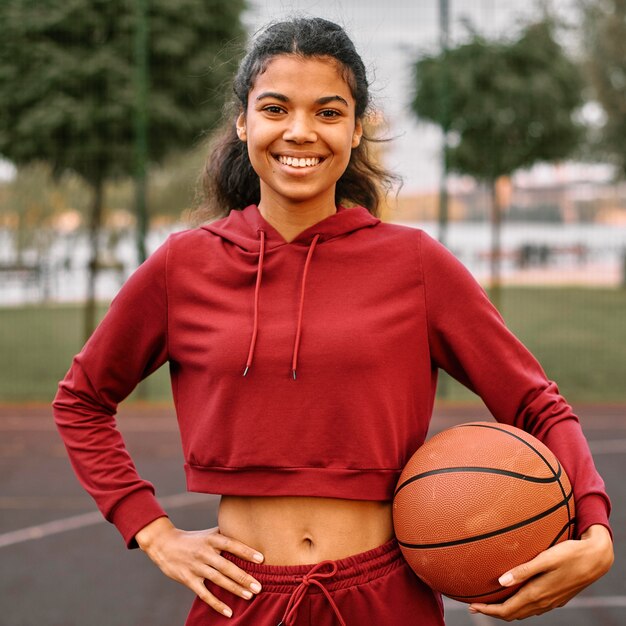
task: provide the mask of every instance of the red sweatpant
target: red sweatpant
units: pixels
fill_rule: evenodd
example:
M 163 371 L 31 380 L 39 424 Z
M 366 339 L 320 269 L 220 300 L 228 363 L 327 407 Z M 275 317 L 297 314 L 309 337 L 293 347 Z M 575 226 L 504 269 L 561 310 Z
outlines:
M 316 565 L 290 566 L 271 566 L 249 563 L 229 554 L 225 556 L 257 579 L 264 589 L 249 602 L 232 594 L 208 581 L 204 582 L 208 589 L 233 609 L 233 618 L 222 617 L 197 597 L 194 602 L 184 626 L 280 626 L 319 626 L 444 626 L 442 598 L 419 580 L 405 562 L 395 539 L 375 549 L 336 561 L 326 561 Z

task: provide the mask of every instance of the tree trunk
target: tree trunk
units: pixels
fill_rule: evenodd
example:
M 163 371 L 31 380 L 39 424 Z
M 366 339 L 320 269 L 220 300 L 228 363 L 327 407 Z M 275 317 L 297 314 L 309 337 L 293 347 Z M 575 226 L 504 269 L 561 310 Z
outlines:
M 18 218 L 15 243 L 16 257 L 15 264 L 21 267 L 24 263 L 24 252 L 26 237 L 26 232 L 27 226 L 26 221 L 26 217 L 23 211 L 18 212 Z
M 148 158 L 148 111 L 149 77 L 148 46 L 149 32 L 148 9 L 148 0 L 135 0 L 136 20 L 134 62 L 135 60 L 135 103 L 134 114 L 136 167 L 135 172 L 135 207 L 137 220 L 136 239 L 138 263 L 142 263 L 147 259 L 146 238 L 148 227 L 148 220 L 146 202 L 146 166 Z
M 490 298 L 495 307 L 499 310 L 501 309 L 501 259 L 502 255 L 501 248 L 501 233 L 502 209 L 495 179 L 489 182 L 492 202 L 491 211 L 491 242 L 490 265 Z
M 449 207 L 448 180 L 447 138 L 447 134 L 444 134 L 444 143 L 442 153 L 442 170 L 440 182 L 438 216 L 438 239 L 441 244 L 447 245 L 447 232 L 449 216 L 448 205 Z
M 86 343 L 96 326 L 96 284 L 99 267 L 99 237 L 101 228 L 103 208 L 103 199 L 104 187 L 102 179 L 98 179 L 93 186 L 93 201 L 91 209 L 88 231 L 89 244 L 90 248 L 90 258 L 88 266 L 88 271 L 87 292 L 84 311 L 84 340 Z
M 444 60 L 440 80 L 440 90 L 439 94 L 441 115 L 440 122 L 443 137 L 441 159 L 442 170 L 440 182 L 438 224 L 439 228 L 438 239 L 445 246 L 447 242 L 448 214 L 448 181 L 449 165 L 448 152 L 450 120 L 450 69 L 447 59 L 447 54 L 449 46 L 449 0 L 439 0 L 440 40 L 441 53 Z

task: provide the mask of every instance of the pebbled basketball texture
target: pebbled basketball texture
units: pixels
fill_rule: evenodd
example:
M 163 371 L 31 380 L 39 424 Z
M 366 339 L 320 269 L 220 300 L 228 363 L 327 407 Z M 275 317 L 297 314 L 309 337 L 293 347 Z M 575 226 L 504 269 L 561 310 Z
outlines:
M 574 503 L 570 482 L 555 455 L 535 437 L 515 427 L 494 422 L 472 422 L 447 429 L 432 437 L 416 451 L 401 474 L 394 496 L 393 513 L 395 533 L 404 557 L 416 574 L 432 588 L 451 598 L 465 602 L 502 602 L 518 589 L 499 585 L 498 578 L 509 569 L 530 560 L 542 551 L 564 540 L 574 537 Z

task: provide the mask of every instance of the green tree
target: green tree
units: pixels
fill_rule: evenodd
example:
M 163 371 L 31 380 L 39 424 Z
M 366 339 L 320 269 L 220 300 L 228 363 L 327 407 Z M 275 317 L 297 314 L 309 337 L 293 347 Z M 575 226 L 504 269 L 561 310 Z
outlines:
M 626 112 L 626 0 L 581 0 L 583 16 L 583 39 L 585 51 L 585 67 L 593 92 L 593 97 L 601 105 L 605 115 L 604 121 L 591 138 L 594 153 L 615 165 L 620 176 L 626 177 Z
M 4 0 L 0 5 L 0 112 L 0 154 L 19 166 L 41 160 L 48 161 L 56 174 L 71 170 L 79 174 L 91 187 L 93 196 L 88 229 L 92 251 L 86 317 L 86 335 L 93 329 L 95 318 L 95 280 L 98 267 L 98 240 L 102 217 L 105 180 L 132 175 L 136 168 L 135 134 L 136 76 L 133 65 L 136 57 L 135 34 L 140 25 L 134 1 L 122 0 Z M 149 90 L 147 99 L 149 127 L 148 156 L 151 162 L 160 162 L 169 152 L 191 146 L 204 131 L 211 130 L 219 119 L 228 81 L 236 64 L 244 38 L 241 16 L 246 0 L 150 0 L 147 13 Z
M 451 171 L 470 175 L 490 187 L 492 199 L 492 241 L 491 268 L 492 298 L 498 307 L 500 296 L 500 234 L 502 210 L 496 188 L 496 180 L 540 161 L 552 161 L 566 158 L 577 147 L 582 136 L 582 127 L 575 122 L 574 114 L 581 105 L 583 82 L 579 70 L 555 39 L 555 24 L 549 17 L 525 26 L 517 38 L 488 40 L 476 32 L 472 32 L 467 42 L 436 55 L 425 55 L 415 62 L 415 90 L 411 108 L 418 117 L 437 124 L 453 138 L 447 148 L 447 159 Z M 446 106 L 440 105 L 444 95 Z M 442 95 L 442 84 L 447 92 Z

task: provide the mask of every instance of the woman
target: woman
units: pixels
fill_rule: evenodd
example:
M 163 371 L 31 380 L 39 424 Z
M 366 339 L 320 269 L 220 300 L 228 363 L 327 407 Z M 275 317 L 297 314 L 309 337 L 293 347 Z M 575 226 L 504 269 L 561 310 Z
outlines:
M 186 625 L 233 623 L 266 626 L 306 624 L 444 624 L 441 598 L 415 577 L 401 557 L 393 535 L 390 501 L 400 470 L 427 434 L 440 366 L 479 394 L 497 419 L 528 430 L 554 450 L 575 486 L 578 539 L 554 546 L 529 563 L 502 574 L 502 585 L 526 584 L 503 605 L 470 605 L 469 610 L 510 620 L 537 614 L 563 604 L 609 569 L 613 556 L 608 522 L 609 502 L 574 414 L 527 350 L 512 336 L 471 276 L 445 249 L 419 230 L 383 223 L 376 218 L 379 188 L 392 178 L 368 159 L 362 123 L 368 107 L 368 87 L 364 65 L 341 27 L 321 19 L 298 19 L 271 26 L 255 40 L 234 81 L 239 106 L 206 166 L 208 201 L 224 218 L 170 237 L 131 277 L 62 382 L 54 404 L 56 420 L 78 476 L 130 547 L 140 546 L 163 571 L 198 594 Z M 189 490 L 221 494 L 217 528 L 192 533 L 175 528 L 155 499 L 152 486 L 138 476 L 113 421 L 117 405 L 144 377 L 169 360 Z

